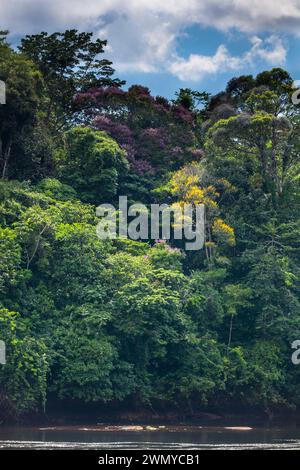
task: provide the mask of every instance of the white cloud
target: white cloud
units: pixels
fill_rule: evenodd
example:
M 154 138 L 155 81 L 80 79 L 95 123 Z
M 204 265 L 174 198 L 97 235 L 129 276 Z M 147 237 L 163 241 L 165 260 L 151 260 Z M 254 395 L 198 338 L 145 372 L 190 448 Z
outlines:
M 247 66 L 253 65 L 256 61 L 260 59 L 271 65 L 283 65 L 286 59 L 286 49 L 281 39 L 276 36 L 272 35 L 264 41 L 256 36 L 251 38 L 252 46 L 249 51 L 241 56 L 231 56 L 224 44 L 220 45 L 213 56 L 195 54 L 191 54 L 187 59 L 182 58 L 178 58 L 170 63 L 169 68 L 171 73 L 183 81 L 200 81 L 205 75 L 214 74 L 220 71 L 235 71 Z
M 246 56 L 245 59 L 250 61 L 256 59 L 256 57 L 264 60 L 268 63 L 272 65 L 276 65 L 285 63 L 287 51 L 285 46 L 283 42 L 277 35 L 272 35 L 264 41 L 256 36 L 252 37 L 251 41 L 253 45 L 250 51 Z
M 269 31 L 271 35 L 268 43 L 261 44 L 257 36 L 253 40 L 249 59 L 260 59 L 276 64 L 280 63 L 285 53 L 284 47 L 277 36 L 283 33 L 300 33 L 300 0 L 242 0 L 91 0 L 11 0 L 7 2 L 0 0 L 0 29 L 8 28 L 16 35 L 38 32 L 42 30 L 52 31 L 72 27 L 84 30 L 93 30 L 98 36 L 109 40 L 109 53 L 119 71 L 135 71 L 152 72 L 170 67 L 170 61 L 174 56 L 173 72 L 183 59 L 178 59 L 176 49 L 178 39 L 185 29 L 191 25 L 210 26 L 222 31 L 238 30 L 251 36 L 259 34 L 263 31 Z M 218 69 L 218 63 L 227 63 L 229 68 L 239 65 L 246 58 L 232 57 L 224 47 L 220 47 L 214 56 L 209 58 L 195 54 L 189 57 L 188 62 L 203 66 L 207 73 L 211 70 Z
M 237 57 L 231 57 L 228 52 L 227 48 L 223 45 L 220 45 L 214 55 L 210 56 L 195 54 L 191 54 L 187 59 L 179 58 L 170 64 L 169 69 L 171 73 L 183 81 L 199 81 L 204 75 L 217 73 L 221 68 L 224 72 L 224 66 L 226 70 L 232 69 L 235 70 L 240 68 L 241 60 Z

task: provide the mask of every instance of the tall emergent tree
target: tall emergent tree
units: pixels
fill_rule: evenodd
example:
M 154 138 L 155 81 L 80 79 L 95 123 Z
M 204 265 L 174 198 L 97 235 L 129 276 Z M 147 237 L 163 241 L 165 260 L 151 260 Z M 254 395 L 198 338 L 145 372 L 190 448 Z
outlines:
M 125 83 L 113 77 L 114 70 L 110 61 L 100 57 L 104 52 L 107 41 L 99 39 L 93 40 L 93 33 L 79 32 L 73 28 L 62 33 L 56 32 L 50 35 L 45 32 L 34 35 L 28 35 L 21 40 L 20 51 L 33 61 L 41 72 L 44 79 L 47 92 L 46 114 L 46 121 L 56 132 L 71 124 L 73 113 L 73 100 L 76 93 L 86 91 L 90 88 L 102 86 L 109 86 L 118 87 Z

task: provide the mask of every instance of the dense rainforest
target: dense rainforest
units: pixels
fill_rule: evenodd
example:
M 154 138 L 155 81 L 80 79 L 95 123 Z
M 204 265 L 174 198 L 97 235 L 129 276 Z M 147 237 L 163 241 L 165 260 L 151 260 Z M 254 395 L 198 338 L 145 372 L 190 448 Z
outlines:
M 124 82 L 116 78 L 112 63 L 105 58 L 106 42 L 75 30 L 24 36 L 17 49 L 9 46 L 6 31 L 0 35 L 0 78 L 6 85 L 6 104 L 0 105 L 0 338 L 6 343 L 7 364 L 0 366 L 0 420 L 18 419 L 47 411 L 48 403 L 75 403 L 77 407 L 94 406 L 118 406 L 164 410 L 169 409 L 206 410 L 232 406 L 253 407 L 269 413 L 278 409 L 297 409 L 300 405 L 300 366 L 293 365 L 291 343 L 300 339 L 300 285 L 299 281 L 300 241 L 300 108 L 292 102 L 293 81 L 288 72 L 278 68 L 252 76 L 239 76 L 230 80 L 225 90 L 214 96 L 202 91 L 181 88 L 172 100 L 152 95 L 146 87 L 135 85 L 128 88 Z M 126 195 L 131 203 L 206 204 L 205 247 L 197 251 L 186 251 L 179 240 L 138 241 L 123 238 L 100 240 L 96 233 L 96 206 L 103 202 L 117 204 L 119 195 Z

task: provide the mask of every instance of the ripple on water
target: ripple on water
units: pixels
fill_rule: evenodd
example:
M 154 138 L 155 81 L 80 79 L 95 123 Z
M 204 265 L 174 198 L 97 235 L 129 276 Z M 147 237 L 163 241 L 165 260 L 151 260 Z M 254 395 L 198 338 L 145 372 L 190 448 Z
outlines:
M 140 449 L 147 450 L 161 450 L 166 449 L 170 450 L 174 449 L 189 450 L 264 450 L 300 450 L 300 440 L 287 440 L 283 442 L 265 443 L 248 443 L 226 444 L 202 444 L 174 442 L 175 443 L 153 442 L 135 442 L 133 441 L 93 443 L 83 442 L 53 442 L 14 440 L 0 440 L 0 449 L 29 449 L 42 450 L 59 449 L 102 450 L 106 449 L 136 450 Z

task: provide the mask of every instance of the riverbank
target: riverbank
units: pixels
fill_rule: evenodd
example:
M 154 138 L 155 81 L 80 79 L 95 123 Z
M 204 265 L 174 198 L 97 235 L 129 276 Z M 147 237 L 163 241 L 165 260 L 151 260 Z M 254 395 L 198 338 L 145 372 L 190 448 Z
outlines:
M 300 425 L 300 409 L 281 407 L 266 411 L 259 407 L 249 407 L 236 403 L 225 406 L 189 407 L 164 407 L 160 404 L 152 406 L 125 406 L 119 403 L 107 404 L 96 403 L 83 405 L 77 401 L 60 401 L 48 400 L 45 410 L 38 412 L 32 412 L 17 418 L 9 407 L 0 409 L 0 425 L 19 425 L 47 427 L 56 426 L 76 426 L 88 424 L 90 426 L 165 426 L 195 426 L 242 427 L 258 427 L 278 425 Z
M 275 426 L 285 425 L 300 426 L 300 410 L 290 410 L 282 409 L 272 413 L 268 413 L 255 409 L 244 409 L 237 411 L 223 410 L 187 412 L 170 411 L 162 412 L 148 411 L 150 410 L 131 411 L 117 410 L 115 411 L 102 409 L 63 409 L 60 407 L 57 409 L 52 409 L 41 414 L 28 415 L 22 418 L 19 424 L 38 426 L 42 428 L 49 428 L 58 426 L 62 428 L 73 426 L 87 425 L 109 431 L 124 428 L 141 430 L 164 427 L 170 429 L 178 428 L 178 426 L 191 428 L 196 427 L 219 427 L 228 428 L 232 427 L 243 428 L 249 428 Z M 16 424 L 13 419 L 9 420 L 0 420 L 0 424 Z

